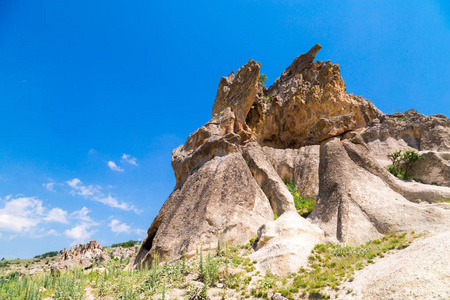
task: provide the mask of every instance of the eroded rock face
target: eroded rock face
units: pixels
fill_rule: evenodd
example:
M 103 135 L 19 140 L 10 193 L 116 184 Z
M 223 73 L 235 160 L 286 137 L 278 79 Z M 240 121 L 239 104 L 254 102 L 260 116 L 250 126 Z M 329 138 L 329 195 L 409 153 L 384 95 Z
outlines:
M 338 65 L 313 60 L 321 47 L 317 44 L 308 53 L 298 56 L 269 89 L 265 89 L 259 81 L 260 64 L 252 60 L 236 72 L 221 79 L 213 108 L 213 115 L 210 121 L 190 135 L 184 144 L 173 151 L 172 163 L 177 183 L 175 188 L 152 223 L 142 246 L 129 268 L 150 265 L 156 253 L 168 260 L 178 259 L 184 253 L 191 256 L 199 246 L 217 245 L 217 239 L 230 245 L 243 244 L 258 236 L 259 240 L 254 256 L 260 266 L 267 266 L 281 274 L 289 273 L 304 263 L 312 246 L 323 239 L 322 230 L 327 241 L 336 243 L 357 244 L 378 238 L 387 233 L 413 230 L 418 231 L 445 232 L 450 224 L 449 206 L 450 192 L 448 185 L 448 154 L 450 147 L 450 121 L 443 115 L 425 116 L 411 110 L 403 114 L 384 115 L 369 100 L 347 93 Z M 403 181 L 390 174 L 385 168 L 389 163 L 388 154 L 397 150 L 409 148 L 431 153 L 417 165 L 420 183 Z M 296 214 L 293 199 L 283 182 L 293 182 L 301 193 L 317 197 L 316 208 L 307 220 Z M 281 216 L 274 222 L 274 214 Z M 296 267 L 290 270 L 289 263 Z M 422 183 L 435 183 L 439 186 Z
M 224 245 L 225 241 L 231 245 L 244 244 L 254 237 L 259 227 L 268 221 L 273 220 L 273 213 L 269 201 L 262 191 L 253 177 L 242 155 L 235 153 L 222 156 L 215 157 L 190 174 L 185 183 L 174 190 L 161 209 L 148 231 L 148 236 L 144 241 L 135 261 L 136 266 L 142 263 L 147 264 L 151 262 L 156 251 L 164 258 L 175 259 L 185 252 L 189 255 L 195 254 L 197 247 L 210 245 L 216 246 L 219 237 Z
M 370 101 L 347 93 L 344 82 L 339 73 L 339 65 L 334 65 L 329 62 L 313 62 L 316 54 L 321 49 L 320 45 L 316 45 L 307 53 L 297 57 L 276 82 L 264 94 L 264 103 L 262 103 L 262 113 L 258 119 L 253 117 L 250 126 L 256 133 L 256 138 L 260 144 L 281 148 L 297 148 L 304 145 L 314 144 L 324 139 L 335 136 L 352 129 L 369 126 L 373 120 L 383 115 Z
M 323 142 L 321 145 L 319 175 L 320 180 L 319 197 L 313 212 L 309 218 L 323 229 L 331 242 L 357 245 L 367 241 L 379 238 L 384 234 L 393 232 L 418 231 L 429 231 L 438 232 L 447 230 L 450 223 L 450 210 L 445 209 L 431 204 L 417 204 L 406 199 L 418 200 L 419 197 L 432 199 L 441 193 L 446 197 L 450 196 L 448 188 L 412 183 L 407 183 L 397 179 L 383 168 L 378 166 L 375 160 L 371 159 L 367 149 L 363 145 L 353 143 L 348 140 L 341 141 L 338 137 Z M 392 180 L 389 185 L 386 179 Z M 397 193 L 393 188 L 399 189 Z

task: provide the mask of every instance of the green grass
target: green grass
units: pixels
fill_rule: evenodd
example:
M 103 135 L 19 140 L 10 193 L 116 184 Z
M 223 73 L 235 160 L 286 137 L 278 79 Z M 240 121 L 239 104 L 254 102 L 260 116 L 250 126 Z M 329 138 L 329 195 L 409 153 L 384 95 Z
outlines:
M 296 188 L 294 182 L 289 182 L 291 183 L 285 183 L 288 189 L 292 195 L 294 199 L 294 204 L 297 211 L 301 216 L 306 218 L 313 210 L 315 205 L 315 199 L 311 196 L 304 194 Z

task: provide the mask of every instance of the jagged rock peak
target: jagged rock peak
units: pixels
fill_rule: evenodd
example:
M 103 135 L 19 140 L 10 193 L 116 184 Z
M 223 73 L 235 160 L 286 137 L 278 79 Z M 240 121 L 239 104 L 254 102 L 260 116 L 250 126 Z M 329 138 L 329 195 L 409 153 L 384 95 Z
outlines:
M 315 58 L 318 52 L 322 47 L 320 44 L 316 44 L 315 46 L 310 49 L 307 53 L 299 55 L 293 62 L 286 70 L 286 71 L 282 73 L 281 77 L 288 77 L 294 75 L 299 72 L 301 72 L 306 68 L 312 65 Z

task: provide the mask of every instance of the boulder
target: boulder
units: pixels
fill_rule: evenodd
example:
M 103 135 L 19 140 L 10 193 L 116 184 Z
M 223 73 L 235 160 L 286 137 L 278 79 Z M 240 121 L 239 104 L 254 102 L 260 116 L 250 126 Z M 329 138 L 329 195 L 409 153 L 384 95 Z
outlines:
M 417 181 L 428 184 L 450 187 L 450 152 L 423 151 L 419 153 L 423 158 L 419 160 L 412 166 L 411 171 L 411 178 Z
M 379 117 L 379 123 L 366 129 L 362 132 L 362 136 L 369 147 L 372 142 L 385 144 L 385 140 L 391 139 L 398 141 L 407 147 L 416 149 L 422 151 L 429 151 L 450 152 L 450 120 L 443 115 L 426 116 L 413 111 L 408 111 L 403 114 L 399 113 L 391 115 L 384 115 Z M 391 151 L 392 149 L 383 150 L 382 146 L 377 149 L 387 155 L 386 150 Z
M 299 216 L 297 212 L 285 212 L 282 216 L 275 220 L 264 224 L 258 231 L 258 238 L 255 249 L 257 251 L 250 255 L 250 259 L 257 261 L 257 268 L 263 271 L 270 270 L 273 274 L 282 275 L 282 276 L 297 272 L 302 267 L 307 265 L 309 256 L 311 251 L 315 245 L 324 241 L 324 235 L 322 230 L 317 226 L 312 224 L 307 220 Z

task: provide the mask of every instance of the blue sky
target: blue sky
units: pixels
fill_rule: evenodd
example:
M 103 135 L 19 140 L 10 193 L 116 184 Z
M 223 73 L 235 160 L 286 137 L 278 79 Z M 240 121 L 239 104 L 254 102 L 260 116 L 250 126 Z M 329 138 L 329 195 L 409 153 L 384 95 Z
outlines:
M 262 70 L 272 83 L 297 56 L 319 42 L 323 47 L 316 58 L 339 64 L 349 92 L 368 98 L 386 114 L 414 108 L 423 114 L 450 113 L 450 4 L 446 1 L 193 1 L 56 1 L 0 0 L 0 193 L 0 258 L 25 258 L 95 239 L 105 245 L 132 239 L 144 239 L 146 230 L 175 185 L 170 163 L 172 150 L 184 142 L 188 135 L 209 120 L 219 80 L 252 58 L 262 63 Z

